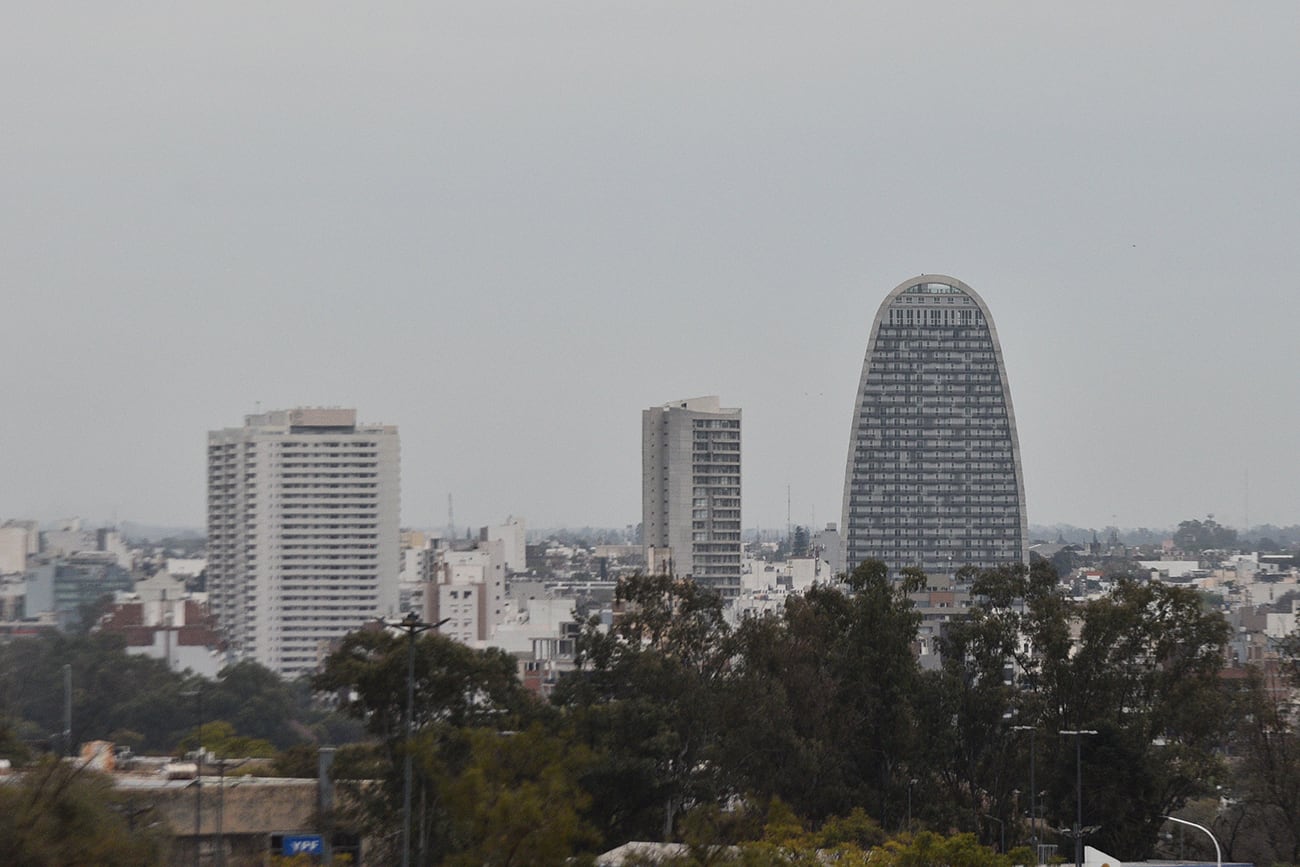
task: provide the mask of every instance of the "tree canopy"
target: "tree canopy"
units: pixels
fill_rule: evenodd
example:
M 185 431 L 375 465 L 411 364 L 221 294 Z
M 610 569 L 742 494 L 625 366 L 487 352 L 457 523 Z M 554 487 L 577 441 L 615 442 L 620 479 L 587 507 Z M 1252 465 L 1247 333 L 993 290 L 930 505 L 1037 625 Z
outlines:
M 1119 581 L 1109 596 L 1080 603 L 1062 595 L 1050 563 L 956 573 L 972 604 L 944 621 L 925 621 L 913 600 L 928 581 L 919 571 L 895 575 L 869 560 L 835 583 L 815 585 L 774 612 L 729 622 L 720 597 L 689 580 L 659 575 L 625 578 L 616 588 L 613 622 L 589 621 L 581 627 L 575 670 L 562 676 L 548 703 L 522 687 L 516 658 L 499 650 L 476 650 L 432 632 L 414 640 L 377 628 L 349 634 L 311 682 L 286 683 L 252 663 L 230 667 L 213 681 L 175 675 L 94 635 L 0 644 L 1 753 L 26 759 L 31 732 L 54 732 L 62 720 L 60 666 L 73 665 L 77 738 L 132 733 L 141 745 L 180 749 L 197 742 L 197 687 L 202 691 L 205 748 L 224 754 L 276 751 L 281 773 L 312 773 L 322 732 L 350 732 L 362 741 L 339 750 L 334 775 L 354 792 L 337 821 L 375 840 L 375 857 L 397 861 L 405 759 L 412 768 L 414 864 L 552 864 L 637 840 L 687 843 L 681 863 L 810 864 L 832 849 L 843 863 L 930 864 L 1005 865 L 1014 855 L 1001 850 L 1030 842 L 1032 806 L 1041 830 L 1071 827 L 1082 778 L 1084 825 L 1098 826 L 1086 842 L 1133 860 L 1158 848 L 1163 817 L 1225 787 L 1234 793 L 1224 839 L 1276 861 L 1300 858 L 1297 731 L 1288 702 L 1294 669 L 1225 679 L 1226 622 L 1194 590 L 1137 579 Z M 405 729 L 408 663 L 415 675 L 411 738 Z M 921 628 L 934 638 L 936 654 L 918 655 Z M 1069 839 L 1046 831 L 1068 853 Z

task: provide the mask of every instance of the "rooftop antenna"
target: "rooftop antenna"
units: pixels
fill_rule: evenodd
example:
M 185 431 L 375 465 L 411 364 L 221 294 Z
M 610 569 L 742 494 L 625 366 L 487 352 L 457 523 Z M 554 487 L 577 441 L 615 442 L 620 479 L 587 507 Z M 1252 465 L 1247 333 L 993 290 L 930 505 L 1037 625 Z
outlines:
M 792 544 L 791 502 L 791 487 L 789 483 L 787 485 L 787 544 Z
M 448 517 L 447 534 L 449 539 L 453 539 L 456 535 L 456 527 L 454 519 L 453 498 L 452 493 L 448 493 Z
M 1248 532 L 1250 528 L 1249 515 L 1249 471 L 1247 466 L 1244 472 L 1244 521 L 1243 532 Z

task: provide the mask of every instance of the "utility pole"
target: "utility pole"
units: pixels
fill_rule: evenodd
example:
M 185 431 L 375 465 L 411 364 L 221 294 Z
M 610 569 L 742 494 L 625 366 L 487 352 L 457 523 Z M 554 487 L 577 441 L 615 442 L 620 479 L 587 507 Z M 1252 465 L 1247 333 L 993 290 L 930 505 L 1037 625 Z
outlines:
M 410 838 L 412 771 L 412 744 L 414 689 L 414 664 L 416 636 L 426 631 L 437 628 L 451 618 L 445 619 L 434 624 L 422 622 L 412 610 L 399 622 L 385 624 L 399 629 L 406 633 L 408 642 L 407 692 L 405 714 L 405 723 L 403 813 L 403 822 L 401 842 L 402 852 L 401 867 L 410 867 Z
M 64 726 L 63 735 L 66 753 L 69 757 L 73 757 L 72 728 L 72 673 L 70 664 L 65 664 L 63 668 L 64 682 Z
M 1081 760 L 1081 744 L 1082 736 L 1099 734 L 1096 730 L 1060 730 L 1059 735 L 1074 736 L 1076 741 L 1076 821 L 1074 826 L 1076 867 L 1082 867 L 1083 861 L 1083 849 L 1082 838 L 1083 834 L 1082 815 L 1082 783 Z
M 203 759 L 202 730 L 203 719 L 202 708 L 202 694 L 201 687 L 196 685 L 195 689 L 182 692 L 182 696 L 194 696 L 196 700 L 198 726 L 197 730 L 198 750 L 196 755 L 195 798 L 194 866 L 198 867 L 201 863 L 202 798 L 202 763 Z
M 1014 725 L 1012 731 L 1030 731 L 1031 747 L 1030 763 L 1031 827 L 1031 839 L 1034 845 L 1035 864 L 1039 863 L 1040 842 L 1037 826 L 1035 765 L 1036 749 L 1036 727 L 1027 725 Z

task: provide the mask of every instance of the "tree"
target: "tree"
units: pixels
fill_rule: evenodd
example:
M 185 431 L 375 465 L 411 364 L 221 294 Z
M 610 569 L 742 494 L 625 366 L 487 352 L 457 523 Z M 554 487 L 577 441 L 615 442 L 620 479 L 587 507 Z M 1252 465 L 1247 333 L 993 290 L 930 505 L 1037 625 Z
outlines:
M 20 783 L 0 786 L 0 852 L 5 863 L 36 867 L 140 867 L 162 863 L 168 840 L 155 828 L 133 828 L 134 820 L 113 808 L 124 802 L 108 777 L 50 757 L 28 771 Z
M 1207 550 L 1231 550 L 1238 546 L 1238 535 L 1236 530 L 1219 525 L 1211 515 L 1204 522 L 1194 519 L 1182 521 L 1173 536 L 1173 540 L 1178 547 L 1184 551 L 1199 554 Z
M 958 573 L 959 580 L 970 583 L 973 604 L 966 616 L 949 622 L 938 643 L 942 663 L 938 671 L 925 673 L 919 697 L 926 710 L 921 716 L 923 759 L 917 762 L 917 778 L 924 781 L 928 813 L 934 826 L 963 828 L 988 842 L 999 840 L 1003 826 L 1014 824 L 1017 805 L 1013 792 L 1028 776 L 1020 765 L 1025 753 L 1010 727 L 1035 714 L 1021 680 L 1031 664 L 1023 646 L 1029 604 L 1042 601 L 1055 591 L 1055 576 L 1047 562 L 1039 561 L 1032 572 L 1019 565 L 977 572 L 968 567 Z
M 214 720 L 205 723 L 179 742 L 178 751 L 183 753 L 201 748 L 221 758 L 269 758 L 275 755 L 274 745 L 264 739 L 254 738 L 238 733 L 233 725 L 223 720 Z
M 30 751 L 26 745 L 19 736 L 16 726 L 8 719 L 0 716 L 0 758 L 19 766 L 26 764 L 30 758 Z
M 1015 863 L 1028 863 L 1024 860 L 1014 861 L 1009 855 L 1000 855 L 980 845 L 974 834 L 960 834 L 946 838 L 930 832 L 922 832 L 911 838 L 898 838 L 887 842 L 880 851 L 874 852 L 870 864 L 886 867 L 1010 867 Z
M 576 850 L 595 842 L 596 832 L 582 817 L 591 799 L 577 781 L 593 759 L 590 751 L 535 724 L 523 731 L 506 733 L 483 729 L 465 729 L 455 738 L 461 746 L 454 753 L 466 757 L 436 791 L 445 813 L 446 839 L 430 843 L 430 856 L 444 855 L 446 865 L 508 867 L 512 865 L 561 864 Z M 446 750 L 430 750 L 427 736 L 417 754 L 430 777 L 446 770 Z
M 848 576 L 846 588 L 816 585 L 801 597 L 790 598 L 781 617 L 745 621 L 738 631 L 735 653 L 724 690 L 724 729 L 728 734 L 720 750 L 734 788 L 763 795 L 776 795 L 814 822 L 861 806 L 887 826 L 900 815 L 908 777 L 902 772 L 914 750 L 914 710 L 919 671 L 913 649 L 920 618 L 908 596 L 925 580 L 918 572 L 907 572 L 894 582 L 883 563 L 867 560 Z
M 791 557 L 800 558 L 809 556 L 810 550 L 810 538 L 808 528 L 801 526 L 795 526 L 793 533 L 793 538 L 791 546 Z
M 1250 824 L 1256 828 L 1264 850 L 1251 855 L 1264 860 L 1300 864 L 1300 734 L 1296 728 L 1291 692 L 1295 684 L 1289 673 L 1265 673 L 1251 667 L 1235 692 L 1237 726 L 1233 740 L 1237 759 L 1233 772 L 1233 792 Z
M 1076 745 L 1072 736 L 1055 736 L 1061 730 L 1096 730 L 1099 734 L 1082 739 L 1085 823 L 1102 825 L 1094 841 L 1100 848 L 1140 855 L 1150 852 L 1165 817 L 1218 778 L 1222 769 L 1215 751 L 1224 739 L 1228 707 L 1219 676 L 1229 629 L 1220 614 L 1204 609 L 1196 591 L 1155 582 L 1144 584 L 1120 582 L 1110 597 L 1055 611 L 1054 617 L 1041 610 L 1030 623 L 1036 659 L 1035 682 L 1042 692 L 1040 726 L 1047 736 L 1048 810 L 1064 826 L 1074 821 Z M 1070 646 L 1069 619 L 1077 619 L 1080 628 L 1078 645 Z
M 413 725 L 417 730 L 436 721 L 455 726 L 511 727 L 535 709 L 535 703 L 517 680 L 515 659 L 502 649 L 475 650 L 435 632 L 422 635 L 415 644 Z M 350 633 L 327 659 L 322 672 L 312 679 L 313 689 L 333 695 L 342 711 L 364 722 L 367 730 L 395 748 L 402 737 L 407 689 L 407 638 L 381 629 L 368 629 Z
M 458 773 L 464 754 L 463 730 L 517 731 L 543 715 L 543 709 L 518 682 L 514 658 L 500 649 L 478 651 L 436 633 L 427 633 L 415 642 L 413 727 L 416 735 L 408 744 L 404 726 L 407 689 L 408 639 L 383 630 L 368 629 L 346 635 L 339 649 L 327 658 L 323 671 L 311 681 L 315 689 L 332 694 L 343 711 L 364 722 L 366 729 L 380 740 L 375 750 L 353 750 L 339 756 L 335 778 L 380 779 L 381 785 L 355 785 L 357 810 L 343 819 L 363 829 L 378 841 L 379 858 L 395 861 L 403 791 L 402 765 L 408 750 L 413 751 L 416 841 L 445 840 L 447 835 L 438 832 L 449 822 L 440 787 L 449 773 Z M 417 847 L 423 865 L 440 850 L 426 843 Z
M 620 580 L 615 595 L 616 616 L 613 626 L 605 631 L 596 620 L 587 623 L 578 641 L 578 671 L 562 679 L 552 699 L 567 712 L 578 738 L 598 755 L 584 782 L 593 796 L 593 819 L 608 840 L 672 838 L 676 818 L 684 804 L 714 802 L 721 792 L 720 767 L 714 756 L 720 734 L 717 697 L 731 659 L 729 631 L 723 618 L 721 597 L 689 580 L 663 575 L 638 575 Z

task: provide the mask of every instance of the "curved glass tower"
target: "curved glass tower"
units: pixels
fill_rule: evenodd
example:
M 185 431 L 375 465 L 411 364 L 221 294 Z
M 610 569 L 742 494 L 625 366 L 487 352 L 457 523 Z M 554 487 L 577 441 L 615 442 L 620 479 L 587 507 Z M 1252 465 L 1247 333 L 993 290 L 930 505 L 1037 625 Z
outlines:
M 1027 529 L 1022 472 L 1012 402 L 996 330 L 984 301 L 968 285 L 945 275 L 923 275 L 901 283 L 883 300 L 872 326 L 855 403 L 847 461 L 843 507 L 846 565 L 850 570 L 867 558 L 881 559 L 894 571 L 917 565 L 931 575 L 949 574 L 964 564 L 986 567 L 1027 561 Z

